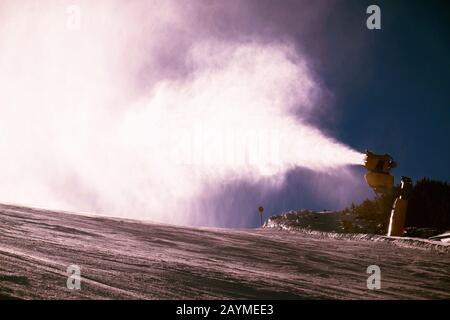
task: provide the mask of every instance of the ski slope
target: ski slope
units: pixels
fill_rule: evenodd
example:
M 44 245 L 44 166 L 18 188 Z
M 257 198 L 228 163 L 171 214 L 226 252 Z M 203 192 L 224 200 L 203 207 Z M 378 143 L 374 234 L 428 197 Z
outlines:
M 450 254 L 447 246 L 436 243 L 432 246 L 401 245 L 404 242 L 382 241 L 333 237 L 323 233 L 292 232 L 274 229 L 259 229 L 239 230 L 183 227 L 48 211 L 0 204 L 0 298 L 41 299 L 253 299 L 265 298 L 292 299 L 450 299 Z M 81 290 L 71 290 L 66 287 L 68 265 L 78 265 L 81 269 Z M 368 265 L 378 265 L 381 269 L 381 290 L 367 290 Z

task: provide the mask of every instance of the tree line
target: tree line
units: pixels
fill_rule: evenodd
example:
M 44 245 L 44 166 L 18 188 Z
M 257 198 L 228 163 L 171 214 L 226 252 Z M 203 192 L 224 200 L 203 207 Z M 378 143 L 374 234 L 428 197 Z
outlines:
M 408 204 L 405 228 L 432 228 L 441 231 L 450 230 L 450 184 L 446 182 L 423 178 L 414 183 Z M 393 194 L 388 194 L 377 196 L 373 199 L 367 199 L 359 204 L 353 204 L 341 212 L 344 214 L 349 215 L 357 219 L 368 221 L 377 226 L 376 233 L 383 234 L 387 232 L 388 225 L 393 203 L 395 199 L 396 190 L 400 187 L 396 186 Z

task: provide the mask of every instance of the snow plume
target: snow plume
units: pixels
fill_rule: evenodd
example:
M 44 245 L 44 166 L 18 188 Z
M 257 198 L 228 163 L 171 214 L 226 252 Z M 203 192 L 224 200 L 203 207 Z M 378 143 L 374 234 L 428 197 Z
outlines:
M 188 5 L 178 1 L 35 1 L 1 1 L 0 11 L 0 201 L 73 211 L 90 211 L 124 217 L 184 224 L 201 223 L 202 218 L 189 212 L 198 202 L 207 200 L 210 187 L 238 181 L 270 181 L 273 188 L 280 187 L 286 172 L 299 166 L 319 171 L 362 162 L 361 154 L 326 136 L 306 122 L 306 116 L 314 111 L 315 103 L 323 92 L 305 58 L 289 41 L 271 41 L 258 37 L 233 37 L 207 32 L 208 18 L 203 24 L 196 13 L 219 9 L 200 1 Z

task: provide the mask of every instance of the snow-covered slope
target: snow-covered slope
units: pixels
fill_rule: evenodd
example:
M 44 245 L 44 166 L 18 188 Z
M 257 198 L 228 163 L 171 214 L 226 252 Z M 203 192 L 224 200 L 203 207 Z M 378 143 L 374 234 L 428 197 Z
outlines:
M 450 253 L 433 246 L 423 247 L 411 245 L 402 246 L 394 242 L 365 240 L 334 237 L 327 233 L 292 232 L 274 229 L 233 230 L 179 227 L 61 213 L 12 206 L 0 205 L 0 298 L 50 299 L 99 298 L 153 299 L 248 298 L 349 298 L 353 299 L 406 298 L 450 298 Z M 66 270 L 69 265 L 78 265 L 81 269 L 81 290 L 69 290 L 66 286 L 67 277 Z M 366 285 L 367 277 L 366 270 L 369 265 L 378 265 L 381 269 L 381 290 L 369 290 Z

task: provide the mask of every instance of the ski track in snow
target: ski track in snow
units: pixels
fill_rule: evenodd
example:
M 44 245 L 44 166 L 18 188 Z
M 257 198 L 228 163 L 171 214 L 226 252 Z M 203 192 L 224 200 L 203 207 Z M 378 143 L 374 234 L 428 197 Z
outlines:
M 0 204 L 0 298 L 45 299 L 269 299 L 450 299 L 450 253 L 446 250 L 437 250 L 438 246 L 416 247 L 407 241 L 380 241 L 368 238 L 337 237 L 327 233 L 290 232 L 274 228 L 238 230 L 182 227 L 109 218 L 70 214 Z M 81 267 L 81 290 L 66 289 L 67 267 L 74 264 Z M 381 269 L 381 290 L 368 290 L 366 284 L 368 276 L 366 270 L 369 265 L 378 265 Z

